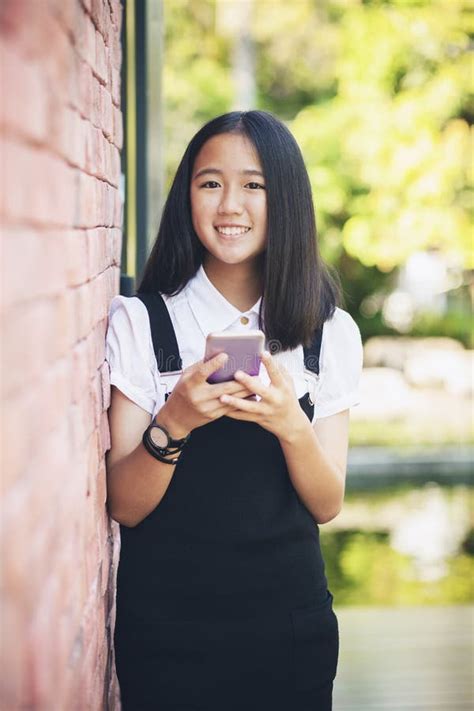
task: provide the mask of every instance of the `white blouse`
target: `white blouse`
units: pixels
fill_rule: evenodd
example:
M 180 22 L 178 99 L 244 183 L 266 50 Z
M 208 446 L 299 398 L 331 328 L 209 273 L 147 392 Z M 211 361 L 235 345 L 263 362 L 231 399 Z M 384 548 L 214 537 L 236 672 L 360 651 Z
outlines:
M 128 398 L 154 417 L 165 402 L 165 395 L 173 389 L 182 371 L 168 374 L 159 373 L 154 352 L 147 309 L 139 298 L 116 296 L 111 302 L 106 343 L 106 357 L 110 370 L 110 381 Z M 276 354 L 274 358 L 287 369 L 292 376 L 297 397 L 302 397 L 308 390 L 315 405 L 313 421 L 336 414 L 359 403 L 359 385 L 363 356 L 360 332 L 354 320 L 346 311 L 337 307 L 333 317 L 324 324 L 321 348 L 319 376 L 304 368 L 303 346 L 299 346 L 293 350 Z M 177 296 L 164 296 L 176 335 L 184 369 L 204 357 L 206 334 L 216 331 L 240 332 L 258 328 L 258 314 L 261 298 L 249 311 L 240 312 L 211 284 L 202 265 L 197 273 Z M 265 383 L 270 380 L 262 363 L 260 376 Z

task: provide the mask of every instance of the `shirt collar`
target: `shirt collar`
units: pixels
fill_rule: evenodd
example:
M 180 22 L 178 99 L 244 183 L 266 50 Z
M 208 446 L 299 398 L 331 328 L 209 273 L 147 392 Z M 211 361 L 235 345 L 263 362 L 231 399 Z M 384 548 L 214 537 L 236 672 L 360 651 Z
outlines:
M 258 316 L 262 297 L 246 312 L 241 312 L 222 295 L 209 279 L 202 264 L 195 275 L 188 283 L 186 287 L 186 294 L 189 305 L 205 337 L 209 332 L 225 330 L 245 313 L 253 312 Z

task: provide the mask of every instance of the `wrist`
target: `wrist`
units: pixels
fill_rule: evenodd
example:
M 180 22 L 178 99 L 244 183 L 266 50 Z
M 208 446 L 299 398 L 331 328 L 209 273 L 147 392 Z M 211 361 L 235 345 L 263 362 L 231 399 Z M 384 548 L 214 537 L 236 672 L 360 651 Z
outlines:
M 312 424 L 304 412 L 300 408 L 300 411 L 287 421 L 287 425 L 279 437 L 280 444 L 283 446 L 291 446 L 299 443 L 302 438 L 306 438 L 310 434 L 312 434 L 313 430 Z
M 176 423 L 170 414 L 164 405 L 155 416 L 154 421 L 165 428 L 173 439 L 182 439 L 186 437 L 190 434 L 190 429 L 183 427 L 180 423 Z

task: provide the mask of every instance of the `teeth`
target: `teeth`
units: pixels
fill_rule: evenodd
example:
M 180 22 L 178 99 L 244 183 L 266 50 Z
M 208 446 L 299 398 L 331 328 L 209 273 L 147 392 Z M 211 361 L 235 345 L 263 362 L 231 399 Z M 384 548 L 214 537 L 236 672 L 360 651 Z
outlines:
M 243 234 L 249 231 L 251 229 L 248 227 L 216 227 L 217 231 L 221 234 L 227 236 L 235 236 Z

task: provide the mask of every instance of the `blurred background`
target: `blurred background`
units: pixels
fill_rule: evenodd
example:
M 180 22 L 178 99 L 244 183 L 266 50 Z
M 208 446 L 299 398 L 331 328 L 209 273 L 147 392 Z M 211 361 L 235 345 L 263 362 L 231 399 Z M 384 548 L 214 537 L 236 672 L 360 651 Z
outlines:
M 167 186 L 190 137 L 208 118 L 233 109 L 259 108 L 271 111 L 286 122 L 300 144 L 312 183 L 322 255 L 341 274 L 346 308 L 359 325 L 365 347 L 360 406 L 352 410 L 347 494 L 342 514 L 320 529 L 329 582 L 341 621 L 342 653 L 336 696 L 337 709 L 418 708 L 451 710 L 471 707 L 469 672 L 472 613 L 465 606 L 474 599 L 474 548 L 472 472 L 473 456 L 473 325 L 472 154 L 473 6 L 462 0 L 199 0 L 164 0 L 163 111 Z
M 473 293 L 472 172 L 474 7 L 471 0 L 0 0 L 0 222 L 1 276 L 0 547 L 0 709 L 7 711 L 120 711 L 120 696 L 114 669 L 115 580 L 120 544 L 118 525 L 107 514 L 105 453 L 111 447 L 107 415 L 111 388 L 104 349 L 110 301 L 116 293 L 132 294 L 155 235 L 170 180 L 190 138 L 206 120 L 232 109 L 258 108 L 272 111 L 288 125 L 302 148 L 313 189 L 321 252 L 342 278 L 345 308 L 359 324 L 365 348 L 360 405 L 352 409 L 346 500 L 340 516 L 319 530 L 340 627 L 341 651 L 334 700 L 334 711 L 465 711 L 472 708 L 474 539 L 473 480 Z

